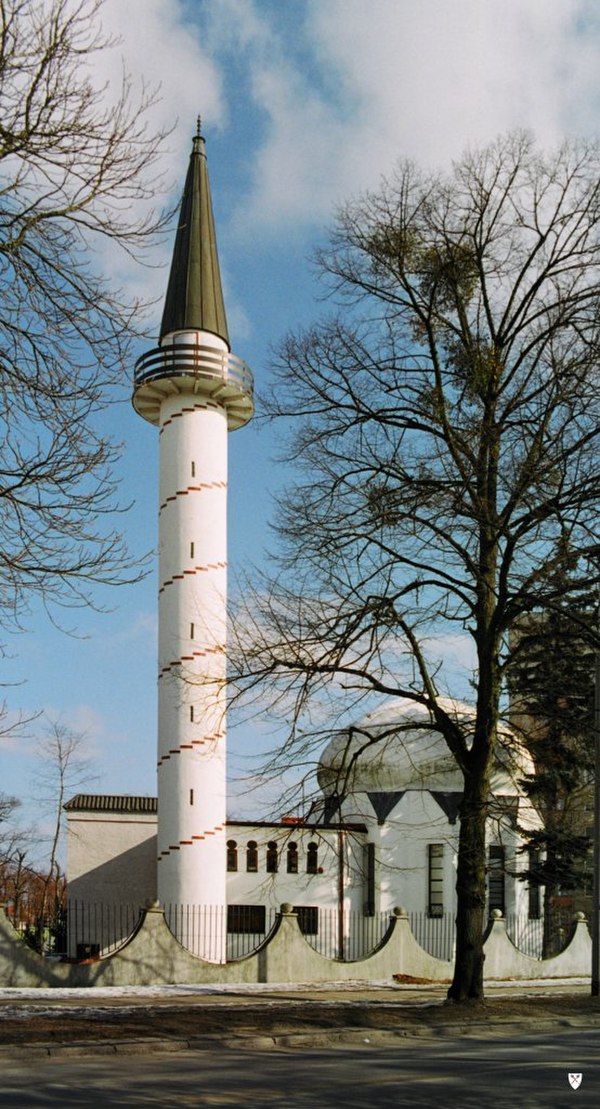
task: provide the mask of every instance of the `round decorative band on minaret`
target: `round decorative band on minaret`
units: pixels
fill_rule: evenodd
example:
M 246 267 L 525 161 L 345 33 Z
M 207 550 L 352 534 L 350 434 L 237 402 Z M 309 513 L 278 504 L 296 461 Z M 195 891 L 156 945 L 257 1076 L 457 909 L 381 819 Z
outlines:
M 212 400 L 226 411 L 228 430 L 237 429 L 247 423 L 253 415 L 253 375 L 246 363 L 231 353 L 215 347 L 193 343 L 178 343 L 154 348 L 139 358 L 135 366 L 133 404 L 137 413 L 155 425 L 159 424 L 161 402 L 166 398 L 179 392 L 192 393 L 206 400 Z

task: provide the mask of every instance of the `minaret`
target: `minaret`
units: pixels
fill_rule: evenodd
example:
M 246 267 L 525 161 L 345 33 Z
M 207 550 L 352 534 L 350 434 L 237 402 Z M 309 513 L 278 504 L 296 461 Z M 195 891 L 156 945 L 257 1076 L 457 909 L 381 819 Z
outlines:
M 224 914 L 226 903 L 226 746 L 225 707 L 227 564 L 227 431 L 243 426 L 253 415 L 253 379 L 249 368 L 231 353 L 221 286 L 204 140 L 198 123 L 183 194 L 158 346 L 140 358 L 136 365 L 133 403 L 137 412 L 160 429 L 158 738 L 158 898 L 163 906 L 214 906 Z M 224 960 L 225 927 L 220 948 L 202 952 L 219 961 Z

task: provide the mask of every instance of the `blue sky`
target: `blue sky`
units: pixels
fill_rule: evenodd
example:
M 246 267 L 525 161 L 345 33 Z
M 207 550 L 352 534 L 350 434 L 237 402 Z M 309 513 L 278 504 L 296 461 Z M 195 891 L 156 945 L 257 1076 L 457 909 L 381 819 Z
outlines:
M 467 146 L 483 144 L 509 128 L 528 127 L 548 146 L 576 133 L 596 137 L 600 126 L 600 6 L 589 0 L 317 0 L 106 0 L 102 17 L 106 30 L 121 37 L 120 44 L 98 59 L 100 78 L 118 81 L 122 60 L 136 82 L 161 83 L 161 97 L 154 111 L 157 124 L 174 125 L 163 166 L 177 196 L 182 186 L 197 113 L 203 117 L 232 349 L 253 368 L 259 393 L 267 379 L 271 348 L 289 328 L 313 320 L 323 309 L 308 259 L 340 201 L 377 184 L 400 157 L 443 168 Z M 4 665 L 8 713 L 41 711 L 86 734 L 97 777 L 95 791 L 155 793 L 155 724 L 156 582 L 154 572 L 143 582 L 99 597 L 113 611 L 103 616 L 83 610 L 77 614 L 77 639 L 54 628 L 42 611 L 32 610 L 26 632 L 7 641 Z M 256 421 L 230 437 L 230 563 L 234 571 L 260 559 L 272 541 L 268 524 L 274 495 L 282 478 L 271 431 Z M 123 500 L 135 502 L 124 522 L 134 550 L 142 554 L 156 545 L 157 432 L 134 415 L 125 381 L 121 401 L 105 417 L 125 447 L 120 469 Z M 3 791 L 31 799 L 35 738 L 44 728 L 40 721 L 0 739 Z M 158 297 L 165 291 L 171 244 L 166 241 L 155 256 L 160 268 L 144 269 L 106 255 L 101 260 L 133 293 Z M 267 741 L 256 726 L 233 729 L 230 738 L 232 777 L 248 754 Z M 231 803 L 236 814 L 257 811 L 257 798 Z M 154 335 L 161 315 L 160 303 L 146 324 Z

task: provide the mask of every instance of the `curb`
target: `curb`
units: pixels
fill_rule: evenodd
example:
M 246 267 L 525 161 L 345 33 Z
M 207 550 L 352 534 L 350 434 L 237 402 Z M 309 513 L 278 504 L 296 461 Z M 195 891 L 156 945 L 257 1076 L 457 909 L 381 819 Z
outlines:
M 339 1047 L 390 1047 L 414 1039 L 446 1037 L 489 1038 L 514 1035 L 534 1035 L 553 1030 L 569 1030 L 600 1027 L 600 1021 L 564 1017 L 540 1021 L 535 1024 L 513 1021 L 494 1024 L 485 1021 L 435 1026 L 418 1026 L 402 1029 L 341 1028 L 336 1030 L 275 1033 L 204 1036 L 200 1039 L 166 1039 L 158 1037 L 140 1039 L 70 1043 L 41 1042 L 37 1044 L 20 1044 L 0 1046 L 0 1060 L 22 1060 L 26 1052 L 27 1059 L 34 1059 L 62 1057 L 72 1059 L 96 1056 L 148 1055 L 158 1053 L 175 1053 L 221 1048 L 238 1051 L 301 1050 L 320 1050 Z

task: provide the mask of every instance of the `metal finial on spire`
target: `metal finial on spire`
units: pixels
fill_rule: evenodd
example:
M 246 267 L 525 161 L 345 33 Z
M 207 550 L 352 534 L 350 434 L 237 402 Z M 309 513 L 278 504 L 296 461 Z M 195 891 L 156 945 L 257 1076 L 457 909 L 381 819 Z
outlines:
M 201 117 L 198 113 L 197 120 L 197 126 L 196 133 L 193 138 L 193 153 L 203 153 L 204 147 L 204 139 L 201 128 Z

